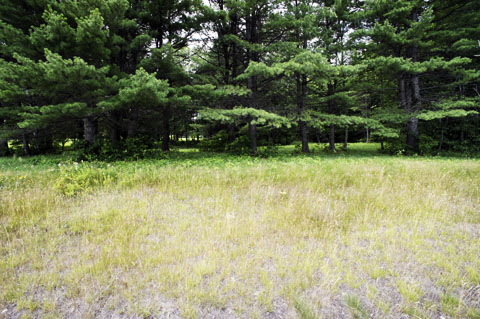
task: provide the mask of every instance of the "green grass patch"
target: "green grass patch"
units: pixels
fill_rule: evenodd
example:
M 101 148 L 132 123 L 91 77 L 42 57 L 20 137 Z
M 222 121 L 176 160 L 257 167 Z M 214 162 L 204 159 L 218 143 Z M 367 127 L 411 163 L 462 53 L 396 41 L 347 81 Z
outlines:
M 374 316 L 398 317 L 405 313 L 424 317 L 451 316 L 476 318 L 480 257 L 480 161 L 474 159 L 390 157 L 376 153 L 377 146 L 351 145 L 351 151 L 332 154 L 320 151 L 305 155 L 295 153 L 293 147 L 280 149 L 277 155 L 266 158 L 176 150 L 164 159 L 106 163 L 100 162 L 76 163 L 59 156 L 23 159 L 17 158 L 0 158 L 0 308 L 8 310 L 7 317 L 20 315 L 69 317 L 71 305 L 85 318 L 102 312 L 108 316 L 147 317 L 177 316 L 192 318 L 232 316 L 264 318 L 276 313 L 305 318 L 337 316 L 346 313 L 358 318 Z

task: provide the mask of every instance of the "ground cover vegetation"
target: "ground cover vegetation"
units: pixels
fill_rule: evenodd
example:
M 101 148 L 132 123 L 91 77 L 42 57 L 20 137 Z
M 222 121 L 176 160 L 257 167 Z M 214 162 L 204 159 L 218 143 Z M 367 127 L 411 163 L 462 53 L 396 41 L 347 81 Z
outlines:
M 0 317 L 7 318 L 409 318 L 480 318 L 480 162 L 475 159 L 391 156 L 378 153 L 379 144 L 352 144 L 350 151 L 331 154 L 309 145 L 313 154 L 305 155 L 293 146 L 283 148 L 268 158 L 201 152 L 190 149 L 175 149 L 163 159 L 132 161 L 75 163 L 63 156 L 44 156 L 0 159 Z
M 203 149 L 257 154 L 258 146 L 288 144 L 296 140 L 301 141 L 301 152 L 309 152 L 309 142 L 328 142 L 332 152 L 340 139 L 347 148 L 349 141 L 378 141 L 391 152 L 434 154 L 444 151 L 477 152 L 480 134 L 478 130 L 480 39 L 480 9 L 478 1 L 429 0 L 389 1 L 367 0 L 251 0 L 241 1 L 219 0 L 160 0 L 24 1 L 4 0 L 0 6 L 0 153 L 23 155 L 61 152 L 71 142 L 84 159 L 146 157 L 154 146 L 168 152 L 171 143 L 181 140 L 200 141 Z

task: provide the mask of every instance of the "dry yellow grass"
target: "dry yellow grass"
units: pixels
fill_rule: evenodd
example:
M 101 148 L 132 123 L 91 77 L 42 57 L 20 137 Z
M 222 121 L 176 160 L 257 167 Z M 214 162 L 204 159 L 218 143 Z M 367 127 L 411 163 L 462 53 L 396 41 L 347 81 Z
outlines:
M 0 191 L 0 317 L 67 318 L 365 318 L 435 317 L 480 318 L 480 162 L 475 160 L 376 158 L 323 159 L 306 157 L 293 160 L 242 160 L 217 164 L 202 163 L 158 165 L 154 163 L 122 164 L 89 168 L 87 164 L 59 169 L 48 168 L 29 171 L 6 169 L 2 171 L 3 185 Z M 77 185 L 65 196 L 65 183 Z

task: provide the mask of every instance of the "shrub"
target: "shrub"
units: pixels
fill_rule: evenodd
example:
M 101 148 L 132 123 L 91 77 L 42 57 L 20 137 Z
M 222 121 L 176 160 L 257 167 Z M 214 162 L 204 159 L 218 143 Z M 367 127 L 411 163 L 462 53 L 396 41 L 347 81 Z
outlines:
M 119 142 L 114 144 L 109 140 L 98 140 L 94 145 L 87 147 L 81 143 L 76 145 L 76 151 L 70 153 L 72 161 L 80 162 L 81 161 L 93 161 L 98 160 L 103 161 L 134 160 L 150 158 L 158 159 L 162 159 L 166 157 L 155 145 L 155 140 L 148 136 L 140 136 L 136 138 L 128 138 Z
M 267 145 L 269 146 L 259 147 L 257 151 L 257 155 L 258 157 L 267 158 L 269 157 L 278 155 L 278 147 L 274 145 Z
M 113 185 L 117 180 L 117 175 L 113 171 L 87 166 L 83 166 L 86 164 L 78 164 L 76 163 L 72 166 L 60 166 L 60 174 L 55 183 L 55 188 L 63 194 L 69 196 L 73 196 L 85 192 L 91 191 L 103 186 Z
M 439 141 L 431 137 L 432 136 L 422 134 L 420 137 L 420 151 L 422 154 L 426 154 L 433 155 L 437 153 L 438 149 Z
M 244 135 L 241 136 L 237 137 L 234 141 L 226 146 L 226 150 L 233 153 L 238 154 L 250 154 L 251 140 L 248 136 Z
M 202 140 L 198 144 L 199 149 L 206 151 L 209 151 L 220 152 L 225 150 L 228 143 L 228 135 L 226 131 L 225 130 L 221 130 L 215 135 L 210 138 Z
M 384 149 L 382 152 L 387 154 L 396 155 L 405 155 L 407 152 L 407 147 L 404 141 L 406 140 L 406 136 L 405 135 L 401 135 L 399 139 L 389 139 L 385 140 L 384 145 Z

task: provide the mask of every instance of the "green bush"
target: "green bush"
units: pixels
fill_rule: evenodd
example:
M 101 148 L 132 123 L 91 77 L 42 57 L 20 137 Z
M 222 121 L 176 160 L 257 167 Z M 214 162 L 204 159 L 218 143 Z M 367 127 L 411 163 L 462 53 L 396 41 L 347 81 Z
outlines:
M 437 153 L 438 149 L 439 141 L 428 135 L 421 134 L 420 139 L 420 153 L 423 154 L 433 155 Z
M 221 130 L 215 135 L 207 139 L 202 140 L 198 144 L 199 149 L 202 150 L 207 151 L 220 152 L 225 150 L 228 143 L 228 135 L 226 131 L 225 130 Z
M 55 188 L 64 195 L 73 196 L 85 192 L 91 191 L 103 186 L 106 186 L 115 184 L 117 180 L 117 174 L 111 170 L 98 168 L 90 166 L 85 166 L 85 164 L 78 164 L 76 163 L 72 166 L 60 166 L 60 175 L 55 182 Z
M 237 137 L 234 141 L 230 143 L 226 146 L 226 150 L 232 153 L 239 154 L 249 154 L 250 152 L 251 144 L 251 140 L 248 136 L 244 135 Z
M 269 145 L 267 146 L 259 147 L 257 151 L 257 155 L 258 157 L 267 158 L 269 157 L 278 155 L 278 147 L 273 145 Z
M 294 147 L 294 153 L 300 154 L 301 152 L 302 147 L 302 143 L 299 141 L 293 141 L 292 144 Z
M 75 151 L 71 152 L 70 156 L 72 160 L 77 162 L 84 161 L 95 161 L 97 160 L 110 162 L 113 161 L 126 160 L 153 159 L 163 159 L 167 157 L 163 152 L 156 147 L 154 138 L 146 136 L 141 136 L 136 138 L 128 138 L 119 142 L 114 144 L 110 140 L 102 139 L 98 140 L 94 145 L 87 147 L 82 143 L 76 144 Z
M 406 140 L 406 136 L 401 134 L 400 138 L 396 139 L 389 139 L 385 140 L 384 145 L 384 149 L 382 152 L 387 154 L 394 155 L 406 155 L 407 153 L 407 147 L 405 142 L 404 141 Z

